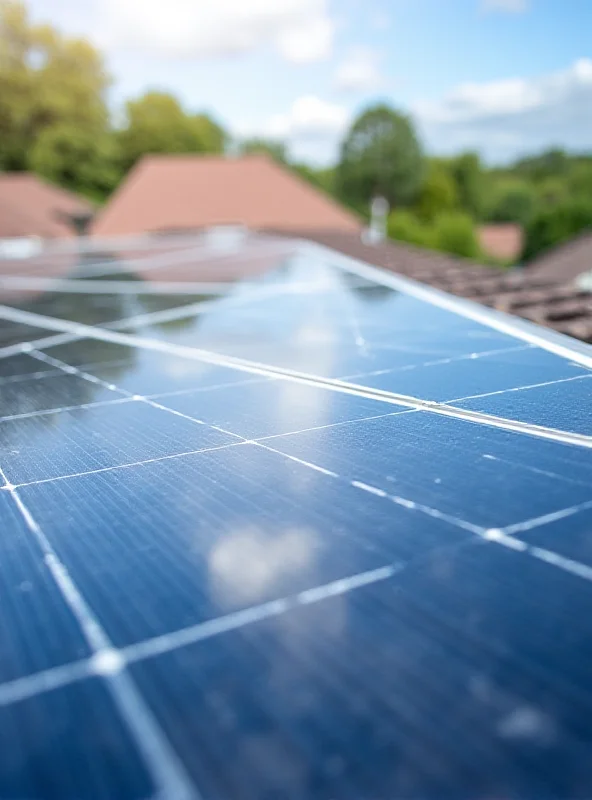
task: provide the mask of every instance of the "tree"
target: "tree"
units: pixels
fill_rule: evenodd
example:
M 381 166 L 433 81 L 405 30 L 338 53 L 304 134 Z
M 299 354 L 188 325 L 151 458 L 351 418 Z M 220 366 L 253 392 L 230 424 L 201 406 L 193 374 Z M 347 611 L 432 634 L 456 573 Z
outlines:
M 226 137 L 223 130 L 215 122 L 205 115 L 193 115 L 186 113 L 177 99 L 168 93 L 151 91 L 126 104 L 126 125 L 117 133 L 123 169 L 128 169 L 143 155 L 151 153 L 219 153 L 223 151 Z
M 288 160 L 285 143 L 275 140 L 259 138 L 249 138 L 240 143 L 239 150 L 242 155 L 261 154 L 267 155 L 280 164 L 286 164 Z
M 24 6 L 12 3 L 0 2 L 0 169 L 14 170 L 26 168 L 27 147 L 32 135 L 31 126 L 35 95 L 35 75 L 30 65 L 29 56 L 39 37 L 40 29 L 34 29 L 30 26 Z
M 522 257 L 524 261 L 528 261 L 544 250 L 568 240 L 584 230 L 592 227 L 592 201 L 572 200 L 554 208 L 541 210 L 534 218 L 527 228 L 524 249 Z
M 434 223 L 434 246 L 439 250 L 456 255 L 475 259 L 479 254 L 479 247 L 473 221 L 466 213 L 458 212 L 445 212 L 438 216 Z
M 465 153 L 452 160 L 451 169 L 457 188 L 459 203 L 463 210 L 475 219 L 481 218 L 484 209 L 486 190 L 486 180 L 479 156 L 475 153 Z
M 569 200 L 569 188 L 565 179 L 557 177 L 549 176 L 533 184 L 537 193 L 539 205 L 543 208 L 551 209 L 561 205 Z
M 536 195 L 535 190 L 528 182 L 510 179 L 502 182 L 494 193 L 493 204 L 488 216 L 490 221 L 497 222 L 512 222 L 524 225 L 528 224 L 534 214 L 536 206 Z
M 203 148 L 203 152 L 215 154 L 221 154 L 225 152 L 228 142 L 228 136 L 224 128 L 208 115 L 204 113 L 200 113 L 193 116 L 193 122 L 195 131 L 201 142 Z
M 420 247 L 433 248 L 435 244 L 433 232 L 430 225 L 423 222 L 414 214 L 408 210 L 400 209 L 396 209 L 389 215 L 387 228 L 389 237 L 393 239 L 406 242 Z
M 544 152 L 539 155 L 527 157 L 517 161 L 513 168 L 513 172 L 537 182 L 548 178 L 565 177 L 568 171 L 569 167 L 570 158 L 565 151 L 559 148 L 555 148 Z
M 366 208 L 374 196 L 383 195 L 392 206 L 406 205 L 414 201 L 418 193 L 423 175 L 423 155 L 411 119 L 385 105 L 377 105 L 365 111 L 354 122 L 342 143 L 340 159 L 337 169 L 337 187 L 339 195 L 354 207 Z
M 433 220 L 439 213 L 452 210 L 458 205 L 458 195 L 455 182 L 450 172 L 443 163 L 432 160 L 429 164 L 427 173 L 421 187 L 416 207 L 419 215 L 426 220 Z
M 12 170 L 36 169 L 51 179 L 63 181 L 73 189 L 85 188 L 94 193 L 113 184 L 112 165 L 106 142 L 110 134 L 108 113 L 105 97 L 109 82 L 100 54 L 86 41 L 63 36 L 51 27 L 31 24 L 22 3 L 0 0 L 0 168 Z M 93 179 L 88 164 L 82 162 L 92 151 Z M 79 179 L 82 172 L 87 172 L 82 184 Z
M 299 175 L 313 185 L 330 195 L 335 196 L 335 167 L 317 168 L 301 163 L 291 163 L 290 168 Z
M 592 158 L 588 159 L 576 159 L 571 167 L 567 181 L 567 185 L 568 191 L 571 196 L 592 201 Z
M 44 129 L 37 138 L 29 155 L 29 163 L 33 170 L 55 183 L 72 190 L 80 192 L 97 201 L 102 201 L 114 189 L 121 177 L 121 173 L 117 166 L 117 152 L 114 139 L 110 133 L 104 132 L 97 136 L 86 130 L 71 123 L 57 123 Z

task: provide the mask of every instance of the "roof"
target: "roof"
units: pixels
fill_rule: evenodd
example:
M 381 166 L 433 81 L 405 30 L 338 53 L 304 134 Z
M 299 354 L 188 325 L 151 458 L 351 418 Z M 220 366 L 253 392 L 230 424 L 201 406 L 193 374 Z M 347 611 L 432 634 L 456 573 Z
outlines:
M 592 231 L 589 230 L 566 243 L 557 246 L 545 252 L 538 258 L 529 263 L 528 271 L 538 275 L 565 281 L 572 281 L 584 273 L 592 271 Z
M 73 235 L 70 226 L 63 220 L 62 215 L 88 213 L 92 212 L 92 205 L 87 201 L 68 191 L 48 183 L 32 173 L 0 173 L 0 238 L 31 236 L 46 238 L 68 237 Z
M 478 232 L 479 243 L 482 250 L 489 255 L 500 260 L 514 262 L 519 258 L 522 251 L 523 243 L 523 230 L 520 225 L 513 223 L 501 223 L 499 224 L 488 224 L 479 227 Z
M 304 228 L 317 230 L 328 229 L 355 232 L 361 229 L 360 221 L 332 199 L 290 171 L 262 154 L 238 158 L 210 157 L 179 155 L 146 156 L 135 166 L 98 217 L 93 227 L 93 234 L 104 236 L 141 233 L 150 231 L 189 230 L 221 224 L 243 224 L 253 229 L 272 228 L 286 232 Z
M 446 292 L 478 302 L 493 308 L 519 316 L 586 342 L 592 342 L 592 294 L 578 288 L 570 282 L 559 281 L 551 275 L 528 269 L 505 270 L 486 266 L 467 260 L 397 242 L 388 241 L 375 245 L 364 244 L 359 236 L 331 231 L 320 232 L 302 231 L 302 236 L 376 266 L 398 273 Z

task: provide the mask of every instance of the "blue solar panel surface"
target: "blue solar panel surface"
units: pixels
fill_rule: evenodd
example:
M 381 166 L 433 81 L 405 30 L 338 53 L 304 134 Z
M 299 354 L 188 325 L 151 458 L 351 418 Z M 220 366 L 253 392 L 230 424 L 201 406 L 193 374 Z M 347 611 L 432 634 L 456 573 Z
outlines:
M 66 248 L 18 263 L 0 262 L 0 588 L 0 798 L 258 798 L 375 798 L 586 798 L 592 794 L 592 698 L 590 616 L 592 612 L 592 350 L 415 287 L 316 247 L 258 236 L 228 247 L 198 238 L 89 244 L 85 253 Z

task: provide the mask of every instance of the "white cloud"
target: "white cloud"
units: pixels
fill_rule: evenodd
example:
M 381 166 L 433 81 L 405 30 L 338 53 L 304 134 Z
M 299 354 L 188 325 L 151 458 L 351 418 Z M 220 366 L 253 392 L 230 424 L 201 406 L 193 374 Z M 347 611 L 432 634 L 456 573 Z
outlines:
M 306 20 L 301 24 L 286 28 L 279 36 L 277 42 L 277 48 L 286 60 L 296 63 L 308 63 L 321 60 L 329 56 L 332 50 L 333 30 L 333 22 L 327 17 L 319 16 L 310 20 Z
M 486 11 L 498 11 L 510 13 L 523 13 L 527 11 L 529 6 L 528 0 L 482 0 L 482 8 Z
M 351 113 L 346 107 L 326 101 L 314 95 L 306 95 L 297 98 L 285 112 L 274 114 L 258 122 L 252 118 L 240 120 L 233 126 L 234 135 L 239 139 L 254 137 L 260 137 L 279 140 L 287 144 L 290 156 L 294 159 L 322 165 L 334 160 L 339 142 L 351 120 Z
M 356 48 L 351 50 L 347 57 L 338 67 L 335 74 L 335 85 L 337 89 L 345 91 L 370 91 L 377 88 L 381 82 L 378 53 L 368 48 Z
M 273 115 L 264 126 L 263 133 L 271 137 L 285 139 L 290 141 L 294 140 L 334 138 L 344 132 L 349 119 L 349 112 L 343 107 L 323 100 L 313 95 L 299 97 L 286 113 Z
M 286 59 L 293 62 L 311 62 L 327 57 L 331 54 L 334 26 L 328 10 L 327 0 L 166 0 L 104 0 L 98 33 L 103 45 L 112 48 L 135 48 L 161 55 L 207 57 L 248 51 L 270 43 Z
M 418 103 L 414 109 L 415 115 L 431 147 L 439 151 L 470 147 L 482 148 L 491 158 L 502 158 L 517 153 L 558 144 L 573 149 L 592 148 L 592 59 L 582 58 L 566 69 L 534 78 L 517 78 L 481 83 L 467 83 L 459 86 L 438 102 Z

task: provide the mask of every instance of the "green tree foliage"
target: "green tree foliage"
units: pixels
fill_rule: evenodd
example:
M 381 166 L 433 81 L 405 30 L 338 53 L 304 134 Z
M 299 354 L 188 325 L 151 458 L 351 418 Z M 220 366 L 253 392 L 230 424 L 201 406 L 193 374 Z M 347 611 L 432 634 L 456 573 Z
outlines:
M 196 132 L 200 139 L 204 149 L 203 152 L 214 154 L 221 154 L 225 152 L 228 144 L 228 135 L 224 128 L 219 124 L 210 116 L 204 113 L 197 113 L 192 118 Z
M 143 155 L 153 153 L 223 153 L 225 143 L 225 133 L 215 122 L 205 115 L 189 115 L 174 96 L 163 92 L 150 91 L 126 104 L 126 123 L 117 135 L 122 166 L 126 171 Z
M 527 262 L 545 250 L 570 239 L 579 233 L 592 227 L 592 201 L 582 200 L 572 200 L 553 208 L 542 209 L 533 219 L 526 230 L 525 244 L 522 259 Z
M 457 188 L 459 204 L 464 211 L 475 219 L 481 219 L 485 208 L 487 189 L 487 182 L 485 173 L 478 154 L 474 153 L 465 153 L 451 160 L 450 166 Z
M 36 169 L 46 177 L 93 194 L 111 189 L 115 179 L 113 170 L 112 151 L 106 144 L 109 133 L 109 118 L 105 97 L 109 82 L 100 54 L 88 42 L 63 36 L 50 26 L 33 25 L 29 20 L 25 7 L 21 3 L 0 0 L 0 168 L 12 170 Z M 78 156 L 82 152 L 86 153 L 93 165 L 83 163 Z M 72 160 L 68 162 L 68 153 L 72 153 Z
M 537 195 L 534 187 L 526 181 L 517 179 L 506 179 L 497 186 L 493 193 L 492 206 L 487 218 L 493 222 L 512 222 L 525 225 L 532 219 L 536 209 Z
M 473 221 L 465 212 L 455 211 L 443 212 L 437 215 L 433 221 L 426 221 L 419 218 L 411 211 L 400 209 L 390 213 L 388 223 L 388 233 L 391 238 L 418 246 L 445 252 L 462 257 L 475 258 L 479 256 L 480 252 Z
M 431 160 L 428 167 L 427 172 L 421 186 L 416 206 L 417 213 L 425 220 L 433 220 L 438 214 L 455 209 L 458 204 L 458 194 L 456 185 L 451 173 L 446 164 L 435 160 Z
M 249 138 L 240 143 L 239 148 L 240 155 L 261 154 L 267 155 L 280 164 L 286 164 L 288 160 L 285 143 L 280 141 L 260 138 Z
M 408 117 L 384 105 L 377 105 L 365 111 L 354 122 L 341 145 L 341 155 L 337 170 L 337 191 L 340 196 L 354 207 L 367 207 L 373 197 L 377 195 L 383 195 L 392 206 L 407 205 L 416 199 L 423 175 L 423 154 L 412 123 Z
M 412 244 L 420 247 L 431 248 L 435 248 L 435 238 L 431 225 L 418 218 L 413 212 L 403 209 L 396 209 L 389 215 L 388 222 L 388 234 L 390 238 Z
M 534 182 L 539 182 L 547 178 L 565 178 L 569 170 L 571 160 L 564 150 L 556 148 L 547 151 L 535 156 L 531 156 L 518 160 L 513 167 L 513 172 Z
M 316 168 L 306 164 L 298 163 L 291 163 L 290 168 L 299 175 L 313 185 L 330 195 L 335 195 L 335 188 L 336 180 L 334 167 L 322 168 Z
M 34 134 L 34 116 L 35 100 L 39 93 L 36 85 L 37 77 L 31 65 L 31 55 L 41 38 L 42 28 L 31 28 L 24 6 L 0 1 L 0 168 L 9 170 L 26 168 L 28 147 Z
M 434 246 L 439 250 L 456 255 L 469 258 L 476 258 L 479 254 L 479 246 L 472 218 L 464 212 L 456 211 L 442 213 L 435 220 L 433 229 L 434 241 Z
M 96 135 L 82 127 L 78 127 L 71 123 L 57 123 L 41 131 L 32 148 L 29 157 L 29 166 L 35 171 L 55 183 L 71 190 L 81 192 L 97 202 L 102 201 L 117 184 L 121 175 L 117 165 L 117 150 L 113 136 L 106 132 Z
M 588 159 L 575 159 L 572 165 L 567 180 L 567 190 L 569 195 L 574 198 L 592 201 L 592 156 Z

